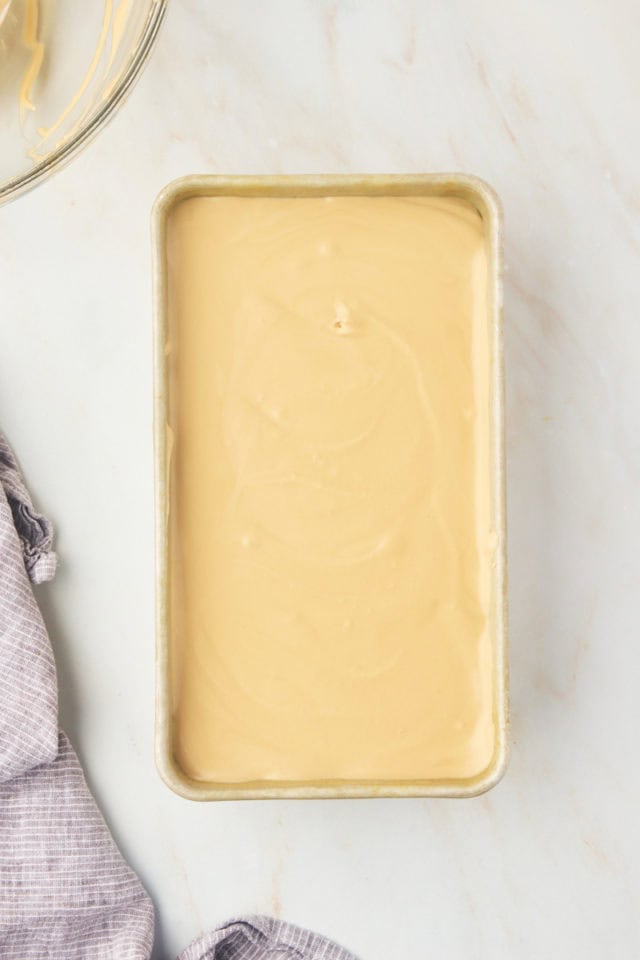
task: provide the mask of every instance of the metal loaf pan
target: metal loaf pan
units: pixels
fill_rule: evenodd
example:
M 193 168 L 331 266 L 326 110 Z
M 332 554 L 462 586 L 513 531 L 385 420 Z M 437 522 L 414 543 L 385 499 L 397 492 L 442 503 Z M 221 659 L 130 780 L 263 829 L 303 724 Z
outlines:
M 156 560 L 156 712 L 155 755 L 161 777 L 177 794 L 195 800 L 294 798 L 473 797 L 486 791 L 497 783 L 506 769 L 508 754 L 508 684 L 506 607 L 506 532 L 505 523 L 504 392 L 502 315 L 503 260 L 502 217 L 499 201 L 492 189 L 475 177 L 457 174 L 430 174 L 426 175 L 284 176 L 189 176 L 169 184 L 158 196 L 152 214 L 154 269 Z M 336 195 L 454 196 L 466 199 L 478 209 L 485 225 L 490 261 L 491 386 L 492 484 L 493 525 L 498 539 L 494 572 L 494 714 L 497 734 L 495 755 L 489 767 L 479 776 L 469 780 L 443 780 L 366 783 L 340 781 L 315 783 L 212 783 L 192 780 L 178 767 L 173 750 L 168 564 L 169 447 L 167 436 L 169 386 L 167 356 L 169 322 L 167 304 L 166 223 L 173 206 L 188 197 L 225 195 L 249 197 L 306 197 Z

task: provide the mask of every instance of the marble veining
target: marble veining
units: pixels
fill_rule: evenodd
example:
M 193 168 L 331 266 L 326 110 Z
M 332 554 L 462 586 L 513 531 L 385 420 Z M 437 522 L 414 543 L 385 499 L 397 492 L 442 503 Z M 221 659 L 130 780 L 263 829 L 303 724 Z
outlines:
M 35 494 L 58 526 L 61 569 L 56 581 L 40 593 L 60 672 L 62 717 L 118 841 L 146 882 L 160 911 L 157 958 L 171 956 L 201 929 L 244 910 L 272 911 L 335 936 L 367 960 L 404 956 L 496 960 L 640 955 L 640 848 L 637 807 L 639 479 L 637 358 L 640 351 L 640 227 L 638 7 L 632 0 L 541 3 L 460 0 L 441 4 L 404 0 L 274 0 L 269 4 L 186 1 L 172 3 L 154 57 L 121 113 L 86 151 L 48 183 L 0 211 L 0 402 L 3 426 L 17 448 Z M 153 769 L 153 567 L 151 325 L 148 213 L 157 191 L 172 178 L 187 173 L 414 172 L 454 169 L 479 174 L 497 188 L 505 207 L 509 586 L 512 663 L 512 761 L 507 777 L 492 794 L 474 801 L 376 801 L 194 805 L 171 795 Z

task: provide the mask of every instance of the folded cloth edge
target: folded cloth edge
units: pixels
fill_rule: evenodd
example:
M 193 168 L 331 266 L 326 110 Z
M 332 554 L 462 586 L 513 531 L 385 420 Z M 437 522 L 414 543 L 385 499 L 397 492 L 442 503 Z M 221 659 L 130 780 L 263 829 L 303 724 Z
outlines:
M 53 549 L 54 527 L 47 518 L 35 510 L 16 457 L 5 436 L 0 431 L 0 483 L 4 488 L 21 544 L 26 568 L 31 581 L 37 584 L 53 579 L 57 565 L 57 556 Z

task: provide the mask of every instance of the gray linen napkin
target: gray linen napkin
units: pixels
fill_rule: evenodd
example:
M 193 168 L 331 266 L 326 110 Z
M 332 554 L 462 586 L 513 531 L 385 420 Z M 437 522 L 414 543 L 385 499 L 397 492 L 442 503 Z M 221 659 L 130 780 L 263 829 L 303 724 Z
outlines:
M 122 858 L 89 791 L 74 750 L 57 723 L 57 681 L 50 642 L 30 585 L 52 579 L 56 566 L 51 523 L 35 511 L 11 449 L 0 432 L 0 958 L 10 960 L 149 960 L 153 939 L 154 913 L 152 903 L 137 876 Z M 180 955 L 183 960 L 356 960 L 348 951 L 318 935 L 268 917 L 250 917 L 232 920 L 196 941 Z

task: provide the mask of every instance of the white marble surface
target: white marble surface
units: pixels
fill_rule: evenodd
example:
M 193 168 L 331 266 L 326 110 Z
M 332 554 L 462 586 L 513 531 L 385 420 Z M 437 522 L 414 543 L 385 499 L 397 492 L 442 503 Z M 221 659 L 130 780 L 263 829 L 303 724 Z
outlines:
M 61 569 L 56 582 L 40 591 L 59 666 L 63 719 L 118 841 L 147 884 L 159 910 L 157 957 L 169 958 L 198 932 L 237 912 L 268 911 L 331 934 L 368 960 L 408 957 L 496 960 L 640 955 L 640 832 L 638 820 L 639 511 L 640 201 L 640 70 L 636 46 L 640 17 L 636 0 L 542 1 L 276 0 L 173 0 L 155 56 L 122 112 L 83 156 L 37 191 L 0 211 L 0 418 L 16 446 L 39 502 L 57 523 Z M 196 172 L 394 172 L 453 170 L 476 172 L 494 185 L 504 201 L 508 266 L 506 300 L 513 745 L 510 771 L 493 793 L 474 801 L 271 802 L 198 806 L 171 795 L 153 767 L 153 562 L 151 330 L 149 210 L 158 188 L 178 175 Z

